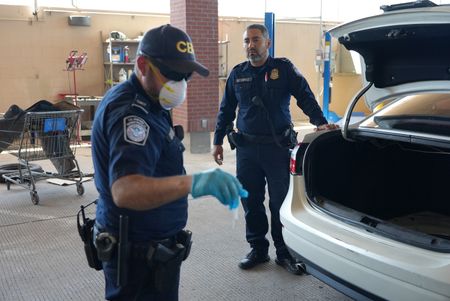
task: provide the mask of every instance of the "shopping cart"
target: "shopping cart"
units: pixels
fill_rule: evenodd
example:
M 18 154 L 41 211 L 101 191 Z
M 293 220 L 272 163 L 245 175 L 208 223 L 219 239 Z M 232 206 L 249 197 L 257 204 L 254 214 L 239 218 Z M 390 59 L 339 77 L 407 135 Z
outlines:
M 36 188 L 36 182 L 44 178 L 54 178 L 71 180 L 75 182 L 78 195 L 84 194 L 84 188 L 82 184 L 82 174 L 75 156 L 75 150 L 76 138 L 80 116 L 83 110 L 78 110 L 43 112 L 27 112 L 24 117 L 22 131 L 18 131 L 11 130 L 6 133 L 0 133 L 0 137 L 8 137 L 7 141 L 0 141 L 0 144 L 8 144 L 7 150 L 13 155 L 17 157 L 19 162 L 18 169 L 13 172 L 2 175 L 9 191 L 12 183 L 19 185 L 30 190 L 31 202 L 36 205 L 39 203 L 39 198 Z M 31 161 L 47 160 L 51 161 L 57 172 L 42 171 L 42 172 L 30 169 Z

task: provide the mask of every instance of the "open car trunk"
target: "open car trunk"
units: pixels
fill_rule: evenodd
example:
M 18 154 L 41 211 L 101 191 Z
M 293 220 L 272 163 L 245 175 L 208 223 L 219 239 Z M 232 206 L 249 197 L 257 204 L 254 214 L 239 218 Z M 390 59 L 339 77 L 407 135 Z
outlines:
M 373 138 L 362 141 L 351 142 L 344 140 L 338 130 L 320 135 L 309 146 L 306 152 L 303 167 L 308 198 L 313 205 L 338 218 L 354 225 L 364 227 L 369 231 L 424 248 L 442 252 L 450 252 L 450 198 L 449 194 L 450 180 L 450 149 L 440 149 L 406 143 Z

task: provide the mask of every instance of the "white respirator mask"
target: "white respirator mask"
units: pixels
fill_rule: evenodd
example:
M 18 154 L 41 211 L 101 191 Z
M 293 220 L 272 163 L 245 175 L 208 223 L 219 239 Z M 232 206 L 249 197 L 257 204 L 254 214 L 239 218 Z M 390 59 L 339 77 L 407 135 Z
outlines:
M 162 87 L 159 93 L 158 99 L 160 104 L 163 109 L 168 110 L 172 109 L 180 105 L 184 102 L 186 96 L 187 86 L 187 80 L 183 79 L 179 81 L 169 80 L 168 82 L 164 83 L 154 65 L 150 62 L 147 62 L 149 66 L 158 79 L 162 83 Z
M 175 81 L 171 80 L 164 84 L 159 93 L 159 98 L 160 104 L 163 109 L 168 110 L 172 109 L 182 104 L 186 98 L 187 84 L 186 80 L 184 79 L 180 81 Z

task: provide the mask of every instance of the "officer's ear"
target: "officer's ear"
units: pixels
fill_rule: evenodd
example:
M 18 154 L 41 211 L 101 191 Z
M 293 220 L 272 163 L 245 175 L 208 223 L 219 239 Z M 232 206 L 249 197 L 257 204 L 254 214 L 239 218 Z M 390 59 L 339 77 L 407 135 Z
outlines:
M 269 38 L 266 39 L 266 44 L 268 50 L 271 46 L 271 39 Z
M 143 56 L 138 56 L 136 62 L 137 67 L 140 73 L 145 76 L 147 75 L 146 72 L 150 69 L 148 65 L 148 63 L 145 57 Z

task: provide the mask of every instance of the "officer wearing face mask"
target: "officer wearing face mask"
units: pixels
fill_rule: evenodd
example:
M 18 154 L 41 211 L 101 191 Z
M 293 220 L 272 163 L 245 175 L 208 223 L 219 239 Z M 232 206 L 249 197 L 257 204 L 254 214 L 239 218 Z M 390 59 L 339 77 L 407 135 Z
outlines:
M 213 195 L 223 204 L 232 208 L 237 206 L 239 197 L 245 197 L 247 193 L 235 177 L 219 169 L 210 170 L 187 176 L 183 164 L 184 147 L 174 131 L 169 110 L 181 104 L 186 96 L 187 82 L 194 71 L 205 77 L 210 72 L 196 60 L 191 39 L 185 32 L 168 24 L 149 30 L 144 36 L 139 46 L 134 72 L 127 81 L 116 86 L 108 91 L 97 109 L 92 132 L 92 150 L 95 173 L 95 183 L 99 194 L 94 231 L 94 241 L 105 277 L 105 299 L 110 300 L 178 300 L 178 292 L 181 262 L 187 258 L 190 246 L 190 232 L 183 230 L 187 221 L 187 197 L 190 193 L 194 198 L 207 195 Z

